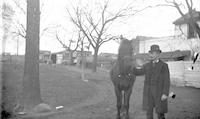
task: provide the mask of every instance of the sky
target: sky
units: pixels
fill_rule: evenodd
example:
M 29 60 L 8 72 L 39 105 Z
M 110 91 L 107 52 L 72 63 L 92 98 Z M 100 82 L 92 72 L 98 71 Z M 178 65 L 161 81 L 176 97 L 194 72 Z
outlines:
M 64 43 L 68 44 L 68 39 L 75 38 L 78 34 L 74 32 L 75 30 L 74 25 L 70 22 L 69 17 L 67 13 L 66 8 L 72 8 L 72 6 L 86 6 L 94 12 L 98 10 L 97 4 L 103 4 L 104 0 L 41 0 L 41 6 L 43 6 L 41 10 L 42 14 L 41 15 L 41 30 L 47 27 L 51 28 L 43 34 L 40 40 L 40 50 L 48 50 L 52 52 L 56 52 L 64 50 L 61 44 L 56 40 L 55 35 L 56 31 Z M 109 32 L 116 35 L 122 35 L 129 39 L 135 38 L 137 36 L 151 36 L 155 37 L 172 36 L 174 33 L 174 28 L 173 21 L 180 17 L 179 13 L 174 8 L 170 7 L 158 7 L 154 8 L 149 8 L 131 17 L 121 20 L 116 21 L 112 26 Z M 133 6 L 134 9 L 142 9 L 149 5 L 153 6 L 157 4 L 162 4 L 164 0 L 109 0 L 109 4 L 108 8 L 109 12 L 115 13 L 118 10 L 127 6 Z M 110 41 L 102 45 L 99 52 L 116 53 L 118 48 L 119 44 L 114 41 Z M 16 40 L 12 40 L 18 38 L 14 37 L 16 38 L 12 38 L 6 42 L 6 51 L 12 53 L 10 54 L 15 54 L 17 45 L 16 44 Z M 24 55 L 25 49 L 25 40 L 20 38 L 19 39 L 20 44 L 19 49 L 19 53 Z M 194 0 L 194 5 L 197 10 L 200 10 L 200 0 Z M 17 16 L 14 16 L 24 22 L 26 17 L 21 14 L 16 12 Z M 65 30 L 61 29 L 64 28 Z

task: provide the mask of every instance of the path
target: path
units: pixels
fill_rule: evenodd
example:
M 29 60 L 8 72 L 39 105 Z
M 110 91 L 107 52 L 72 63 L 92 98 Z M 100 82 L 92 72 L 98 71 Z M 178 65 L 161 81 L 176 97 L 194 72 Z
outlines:
M 110 80 L 109 81 L 109 76 L 105 72 L 101 74 L 87 74 L 87 76 L 90 75 L 88 80 L 91 85 L 95 85 L 96 87 L 99 91 L 94 97 L 89 99 L 84 102 L 69 109 L 66 109 L 65 112 L 56 117 L 58 118 L 56 119 L 115 119 L 116 111 L 116 100 L 115 95 L 113 90 L 113 86 Z M 169 100 L 169 113 L 165 116 L 169 119 L 199 119 L 200 117 L 200 90 L 198 89 L 182 87 L 177 87 L 171 86 L 171 91 L 176 92 L 177 96 L 175 100 Z M 143 85 L 144 77 L 137 77 L 137 79 L 134 85 L 133 90 L 133 91 L 130 102 L 130 119 L 145 119 L 145 112 L 143 112 L 141 108 L 142 106 L 142 97 Z

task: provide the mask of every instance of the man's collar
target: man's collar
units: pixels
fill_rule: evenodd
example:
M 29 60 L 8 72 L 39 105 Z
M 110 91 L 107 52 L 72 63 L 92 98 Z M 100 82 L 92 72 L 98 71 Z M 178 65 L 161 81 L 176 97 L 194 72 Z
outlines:
M 151 62 L 153 63 L 157 63 L 161 60 L 158 59 L 153 61 Z

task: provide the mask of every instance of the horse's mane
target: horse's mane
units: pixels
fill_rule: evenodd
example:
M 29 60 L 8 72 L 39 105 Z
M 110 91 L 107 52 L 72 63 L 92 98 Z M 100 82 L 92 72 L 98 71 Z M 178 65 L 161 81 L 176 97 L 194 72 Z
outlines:
M 128 73 L 127 70 L 128 67 L 125 67 L 124 64 L 124 56 L 128 56 L 132 57 L 133 50 L 131 41 L 130 41 L 127 39 L 123 38 L 121 41 L 118 51 L 118 56 L 117 61 L 119 65 L 119 71 L 121 75 L 124 75 Z

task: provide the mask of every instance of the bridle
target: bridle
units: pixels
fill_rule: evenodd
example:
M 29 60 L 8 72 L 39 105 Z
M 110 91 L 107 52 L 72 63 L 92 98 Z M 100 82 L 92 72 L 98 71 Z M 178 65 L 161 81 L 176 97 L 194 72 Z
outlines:
M 126 80 L 125 79 L 131 80 L 130 76 L 131 78 L 131 74 L 129 72 L 127 75 L 123 75 L 126 77 L 124 78 L 120 78 L 123 76 L 119 74 L 118 77 L 118 79 Z

